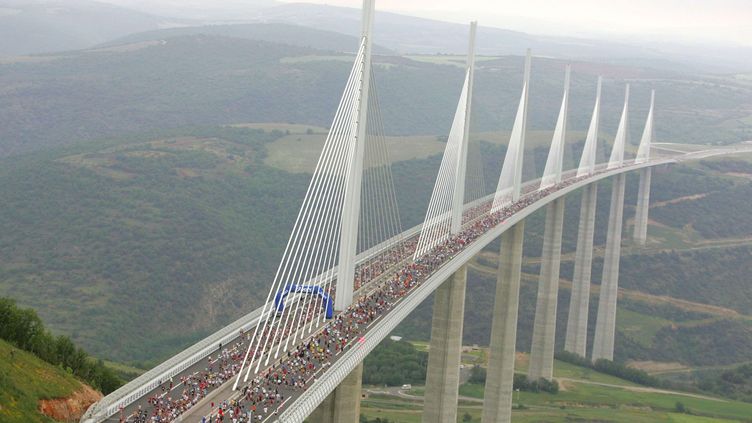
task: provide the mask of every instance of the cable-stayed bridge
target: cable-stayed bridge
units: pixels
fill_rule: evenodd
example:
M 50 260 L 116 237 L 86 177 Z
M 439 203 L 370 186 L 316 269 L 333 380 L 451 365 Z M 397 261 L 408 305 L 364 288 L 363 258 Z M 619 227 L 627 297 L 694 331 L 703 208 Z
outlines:
M 363 31 L 356 57 L 327 138 L 279 266 L 263 306 L 137 378 L 90 407 L 81 422 L 124 421 L 213 421 L 348 422 L 358 422 L 362 361 L 404 318 L 431 294 L 435 293 L 423 422 L 456 422 L 460 357 L 468 261 L 496 238 L 502 237 L 483 416 L 483 422 L 510 422 L 523 237 L 526 216 L 542 208 L 547 209 L 529 376 L 533 380 L 552 378 L 564 206 L 567 196 L 578 189 L 582 192 L 572 296 L 565 334 L 565 350 L 585 356 L 598 182 L 610 178 L 612 187 L 606 249 L 591 359 L 613 359 L 613 354 L 626 172 L 639 172 L 640 178 L 633 239 L 638 245 L 646 242 L 651 173 L 652 167 L 741 151 L 747 147 L 733 147 L 660 157 L 652 156 L 654 94 L 635 158 L 625 158 L 629 135 L 629 84 L 625 87 L 624 107 L 608 161 L 596 163 L 601 99 L 600 78 L 585 144 L 577 167 L 565 171 L 563 161 L 566 140 L 571 68 L 567 67 L 560 111 L 542 177 L 531 181 L 522 181 L 532 57 L 527 53 L 519 106 L 495 191 L 486 192 L 478 145 L 470 142 L 476 24 L 471 25 L 468 60 L 463 86 L 423 224 L 407 230 L 402 228 L 371 62 L 371 39 L 375 0 L 364 0 Z

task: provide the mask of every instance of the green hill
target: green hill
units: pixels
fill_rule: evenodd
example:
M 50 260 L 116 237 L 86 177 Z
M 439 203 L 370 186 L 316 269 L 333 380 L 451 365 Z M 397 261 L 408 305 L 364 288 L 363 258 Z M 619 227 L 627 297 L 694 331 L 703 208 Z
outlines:
M 39 401 L 48 399 L 65 398 L 82 389 L 83 385 L 71 375 L 59 368 L 51 365 L 26 352 L 12 346 L 0 339 L 0 421 L 10 423 L 22 423 L 49 422 L 54 421 L 39 412 Z
M 17 299 L 23 306 L 33 306 L 56 332 L 64 333 L 99 358 L 138 363 L 144 369 L 260 304 L 274 271 L 308 181 L 308 175 L 283 170 L 267 160 L 273 150 L 276 157 L 311 139 L 306 127 L 265 125 L 266 131 L 250 128 L 210 127 L 184 128 L 50 150 L 0 162 L 0 194 L 6 205 L 0 211 L 0 294 Z M 622 264 L 623 288 L 744 311 L 752 305 L 741 279 L 732 275 L 748 263 L 746 244 L 698 250 L 699 234 L 690 236 L 695 241 L 678 244 L 682 231 L 651 225 L 651 248 L 643 251 L 626 249 Z M 651 323 L 632 336 L 619 336 L 617 351 L 623 359 L 671 358 L 673 348 L 682 348 L 688 365 L 729 364 L 752 359 L 746 344 L 722 339 L 723 334 L 740 334 L 743 341 L 751 327 L 743 320 L 705 316 L 682 318 L 673 307 L 660 312 L 665 321 L 652 321 L 657 311 L 640 306 L 638 300 L 621 303 Z M 431 140 L 409 137 L 390 140 L 394 144 L 417 142 L 411 149 L 399 149 L 402 160 L 394 166 L 404 227 L 418 223 L 423 217 L 439 159 Z M 653 198 L 658 203 L 708 192 L 732 190 L 749 182 L 729 179 L 709 168 L 676 166 L 655 172 Z M 488 315 L 494 278 L 486 272 L 470 272 L 475 289 L 468 296 L 466 342 L 484 344 L 488 338 Z M 526 272 L 537 273 L 543 215 L 531 216 L 526 242 Z M 568 201 L 562 278 L 569 278 L 579 203 L 576 197 Z M 505 150 L 495 144 L 483 144 L 489 181 L 497 171 Z M 535 284 L 524 286 L 521 327 L 532 324 Z M 599 198 L 597 244 L 603 243 L 609 184 L 604 183 Z M 425 335 L 429 302 L 408 326 Z M 560 322 L 566 317 L 568 291 L 562 288 Z M 635 204 L 632 179 L 626 204 Z M 477 263 L 492 268 L 496 264 L 481 256 Z M 535 148 L 535 160 L 546 156 L 543 149 Z M 601 280 L 597 258 L 593 281 Z M 671 203 L 691 209 L 695 202 Z M 720 254 L 728 265 L 716 266 Z M 523 329 L 519 346 L 527 346 Z M 712 275 L 705 272 L 709 265 L 717 269 Z M 626 215 L 630 218 L 634 210 L 628 205 Z M 697 335 L 703 340 L 688 344 Z
M 96 48 L 103 48 L 114 47 L 157 40 L 163 40 L 176 37 L 200 34 L 263 41 L 335 52 L 351 52 L 358 46 L 358 37 L 346 35 L 340 33 L 281 23 L 254 23 L 252 24 L 213 25 L 184 27 L 165 29 L 136 33 L 102 44 Z M 395 54 L 392 51 L 376 45 L 373 53 L 378 55 Z
M 215 128 L 210 131 L 192 130 L 193 136 L 162 138 L 149 142 L 130 141 L 105 147 L 101 144 L 30 157 L 2 167 L 0 179 L 7 178 L 4 195 L 14 206 L 0 209 L 0 226 L 9 229 L 0 242 L 0 294 L 18 299 L 21 304 L 34 307 L 53 329 L 70 335 L 94 355 L 119 360 L 158 360 L 258 304 L 267 279 L 273 271 L 306 186 L 306 177 L 277 171 L 262 164 L 263 144 L 281 135 L 252 130 Z
M 347 43 L 339 36 L 293 27 L 269 27 L 269 31 L 290 32 L 281 42 L 268 42 L 269 34 L 246 27 L 189 29 L 163 33 L 177 35 L 153 38 L 153 34 L 141 35 L 145 41 L 99 49 L 0 61 L 0 146 L 0 155 L 12 155 L 60 145 L 136 132 L 194 125 L 212 125 L 248 122 L 286 122 L 329 127 L 351 65 L 352 56 L 325 50 L 284 44 L 286 38 L 308 39 L 316 47 L 339 50 Z M 574 64 L 569 122 L 572 129 L 584 130 L 589 122 L 597 74 L 605 76 L 602 129 L 604 134 L 615 132 L 623 96 L 623 79 L 629 79 L 632 86 L 632 141 L 637 142 L 648 106 L 650 87 L 658 90 L 660 107 L 656 119 L 656 134 L 661 141 L 704 143 L 743 141 L 750 138 L 749 112 L 752 87 L 732 78 L 715 79 L 642 67 L 608 66 L 579 62 Z M 387 55 L 375 57 L 375 76 L 387 132 L 399 135 L 447 134 L 462 80 L 462 69 L 455 56 L 428 56 L 408 57 Z M 511 129 L 521 83 L 522 63 L 520 56 L 484 57 L 478 62 L 473 126 L 476 131 Z M 536 57 L 531 84 L 530 129 L 550 130 L 556 120 L 563 81 L 563 61 Z
M 10 1 L 6 0 L 1 3 L 3 12 L 0 16 L 0 36 L 4 41 L 0 47 L 0 56 L 9 56 L 71 50 L 85 48 L 119 37 L 136 32 L 156 29 L 167 23 L 166 19 L 100 2 L 84 0 L 68 1 L 56 0 L 34 1 Z

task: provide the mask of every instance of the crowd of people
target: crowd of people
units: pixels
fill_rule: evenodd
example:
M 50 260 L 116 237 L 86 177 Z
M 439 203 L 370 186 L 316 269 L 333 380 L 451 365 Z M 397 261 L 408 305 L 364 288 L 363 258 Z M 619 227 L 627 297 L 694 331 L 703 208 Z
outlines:
M 172 421 L 182 414 L 206 396 L 210 391 L 228 381 L 239 369 L 239 361 L 242 357 L 242 346 L 246 337 L 242 333 L 237 342 L 219 349 L 217 354 L 208 356 L 206 360 L 206 366 L 204 370 L 190 375 L 180 377 L 177 381 L 170 379 L 162 383 L 155 393 L 147 398 L 147 407 L 139 406 L 129 417 L 121 416 L 121 421 L 137 423 L 167 422 Z
M 478 216 L 467 223 L 461 232 L 452 236 L 415 260 L 405 260 L 414 253 L 417 243 L 417 236 L 405 240 L 396 248 L 388 249 L 383 255 L 368 262 L 369 270 L 357 273 L 356 289 L 377 279 L 387 271 L 394 272 L 376 283 L 374 288 L 356 298 L 351 306 L 324 324 L 323 328 L 278 357 L 279 347 L 272 364 L 253 378 L 233 399 L 211 404 L 211 412 L 198 421 L 205 423 L 223 422 L 240 423 L 263 422 L 271 416 L 281 413 L 289 400 L 307 389 L 319 373 L 332 364 L 334 360 L 362 337 L 371 323 L 387 313 L 395 304 L 471 243 L 524 208 L 555 191 L 570 185 L 581 179 L 572 178 L 544 190 L 528 191 L 521 199 L 495 213 L 489 214 L 490 202 L 485 202 L 464 213 Z M 160 393 L 149 398 L 149 410 L 141 409 L 121 421 L 144 423 L 160 423 L 172 421 L 205 397 L 212 390 L 237 375 L 240 369 L 246 343 L 252 339 L 250 332 L 241 335 L 236 343 L 221 350 L 215 358 L 209 357 L 205 370 L 179 380 L 177 395 L 172 393 L 175 387 L 171 381 L 163 385 Z M 309 307 L 297 312 L 298 326 L 283 326 L 282 330 L 267 324 L 261 329 L 262 349 L 261 359 L 271 356 L 275 340 L 297 339 L 298 331 L 307 324 L 312 328 L 313 319 L 320 318 L 321 313 Z M 393 270 L 394 265 L 404 261 L 405 265 Z

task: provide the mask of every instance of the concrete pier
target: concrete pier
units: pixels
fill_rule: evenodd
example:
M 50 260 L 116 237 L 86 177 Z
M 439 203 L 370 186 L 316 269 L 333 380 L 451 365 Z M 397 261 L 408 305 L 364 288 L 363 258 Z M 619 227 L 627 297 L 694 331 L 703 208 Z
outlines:
M 532 344 L 528 374 L 529 380 L 536 380 L 543 378 L 550 380 L 553 378 L 553 366 L 559 280 L 561 249 L 565 198 L 563 197 L 555 200 L 547 206 L 541 265 Z
M 604 359 L 613 360 L 616 315 L 617 307 L 619 268 L 623 219 L 624 196 L 626 177 L 623 173 L 614 177 L 612 192 L 602 279 L 601 284 L 594 342 L 592 354 L 592 360 Z
M 505 232 L 501 237 L 500 255 L 497 273 L 497 282 L 492 321 L 492 327 L 490 343 L 489 362 L 485 387 L 485 393 L 481 422 L 486 423 L 511 423 L 511 418 L 518 310 L 522 256 L 522 250 L 524 238 L 524 219 Z
M 340 384 L 319 406 L 307 420 L 309 423 L 358 423 L 360 415 L 360 409 L 361 389 L 363 366 L 362 361 Z
M 436 290 L 434 299 L 431 338 L 429 352 L 424 400 L 424 410 L 422 419 L 423 423 L 457 423 L 457 412 L 462 340 L 462 335 L 467 274 L 467 265 L 464 265 Z
M 586 357 L 588 319 L 594 236 L 597 199 L 597 184 L 593 183 L 584 187 L 582 193 L 579 225 L 574 267 L 572 288 L 565 339 L 565 350 Z
M 639 182 L 638 195 L 634 225 L 633 239 L 636 244 L 645 246 L 647 237 L 648 217 L 652 168 L 645 168 L 640 170 L 640 177 Z

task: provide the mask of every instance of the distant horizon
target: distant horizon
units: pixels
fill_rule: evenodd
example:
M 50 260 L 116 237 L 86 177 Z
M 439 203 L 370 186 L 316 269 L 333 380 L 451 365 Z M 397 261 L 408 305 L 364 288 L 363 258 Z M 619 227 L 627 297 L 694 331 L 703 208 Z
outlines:
M 729 47 L 752 47 L 752 2 L 745 0 L 662 0 L 658 2 L 651 0 L 610 0 L 607 5 L 598 0 L 571 0 L 565 3 L 548 0 L 529 0 L 505 4 L 500 8 L 496 0 L 467 0 L 460 4 L 451 0 L 377 0 L 377 10 L 461 24 L 478 19 L 480 26 L 493 27 L 541 35 L 583 38 L 602 38 L 623 42 L 649 42 L 710 45 Z M 180 13 L 206 14 L 226 8 L 230 11 L 248 9 L 273 2 L 266 0 L 96 0 L 102 2 L 159 14 L 171 10 Z M 361 6 L 363 0 L 279 0 L 278 3 L 307 3 L 356 8 Z
M 505 12 L 500 12 L 497 0 L 468 0 L 459 4 L 452 0 L 377 0 L 377 6 L 379 10 L 457 23 L 463 23 L 478 19 L 480 25 L 536 34 L 585 38 L 602 37 L 623 41 L 644 41 L 713 44 L 725 44 L 729 47 L 752 47 L 752 2 L 744 0 L 661 0 L 658 6 L 654 0 L 609 0 L 607 5 L 598 0 L 570 0 L 564 3 L 551 0 L 528 0 L 503 5 Z M 278 0 L 287 3 L 312 3 L 336 6 L 360 7 L 362 0 Z M 655 16 L 651 18 L 647 12 L 652 12 Z

